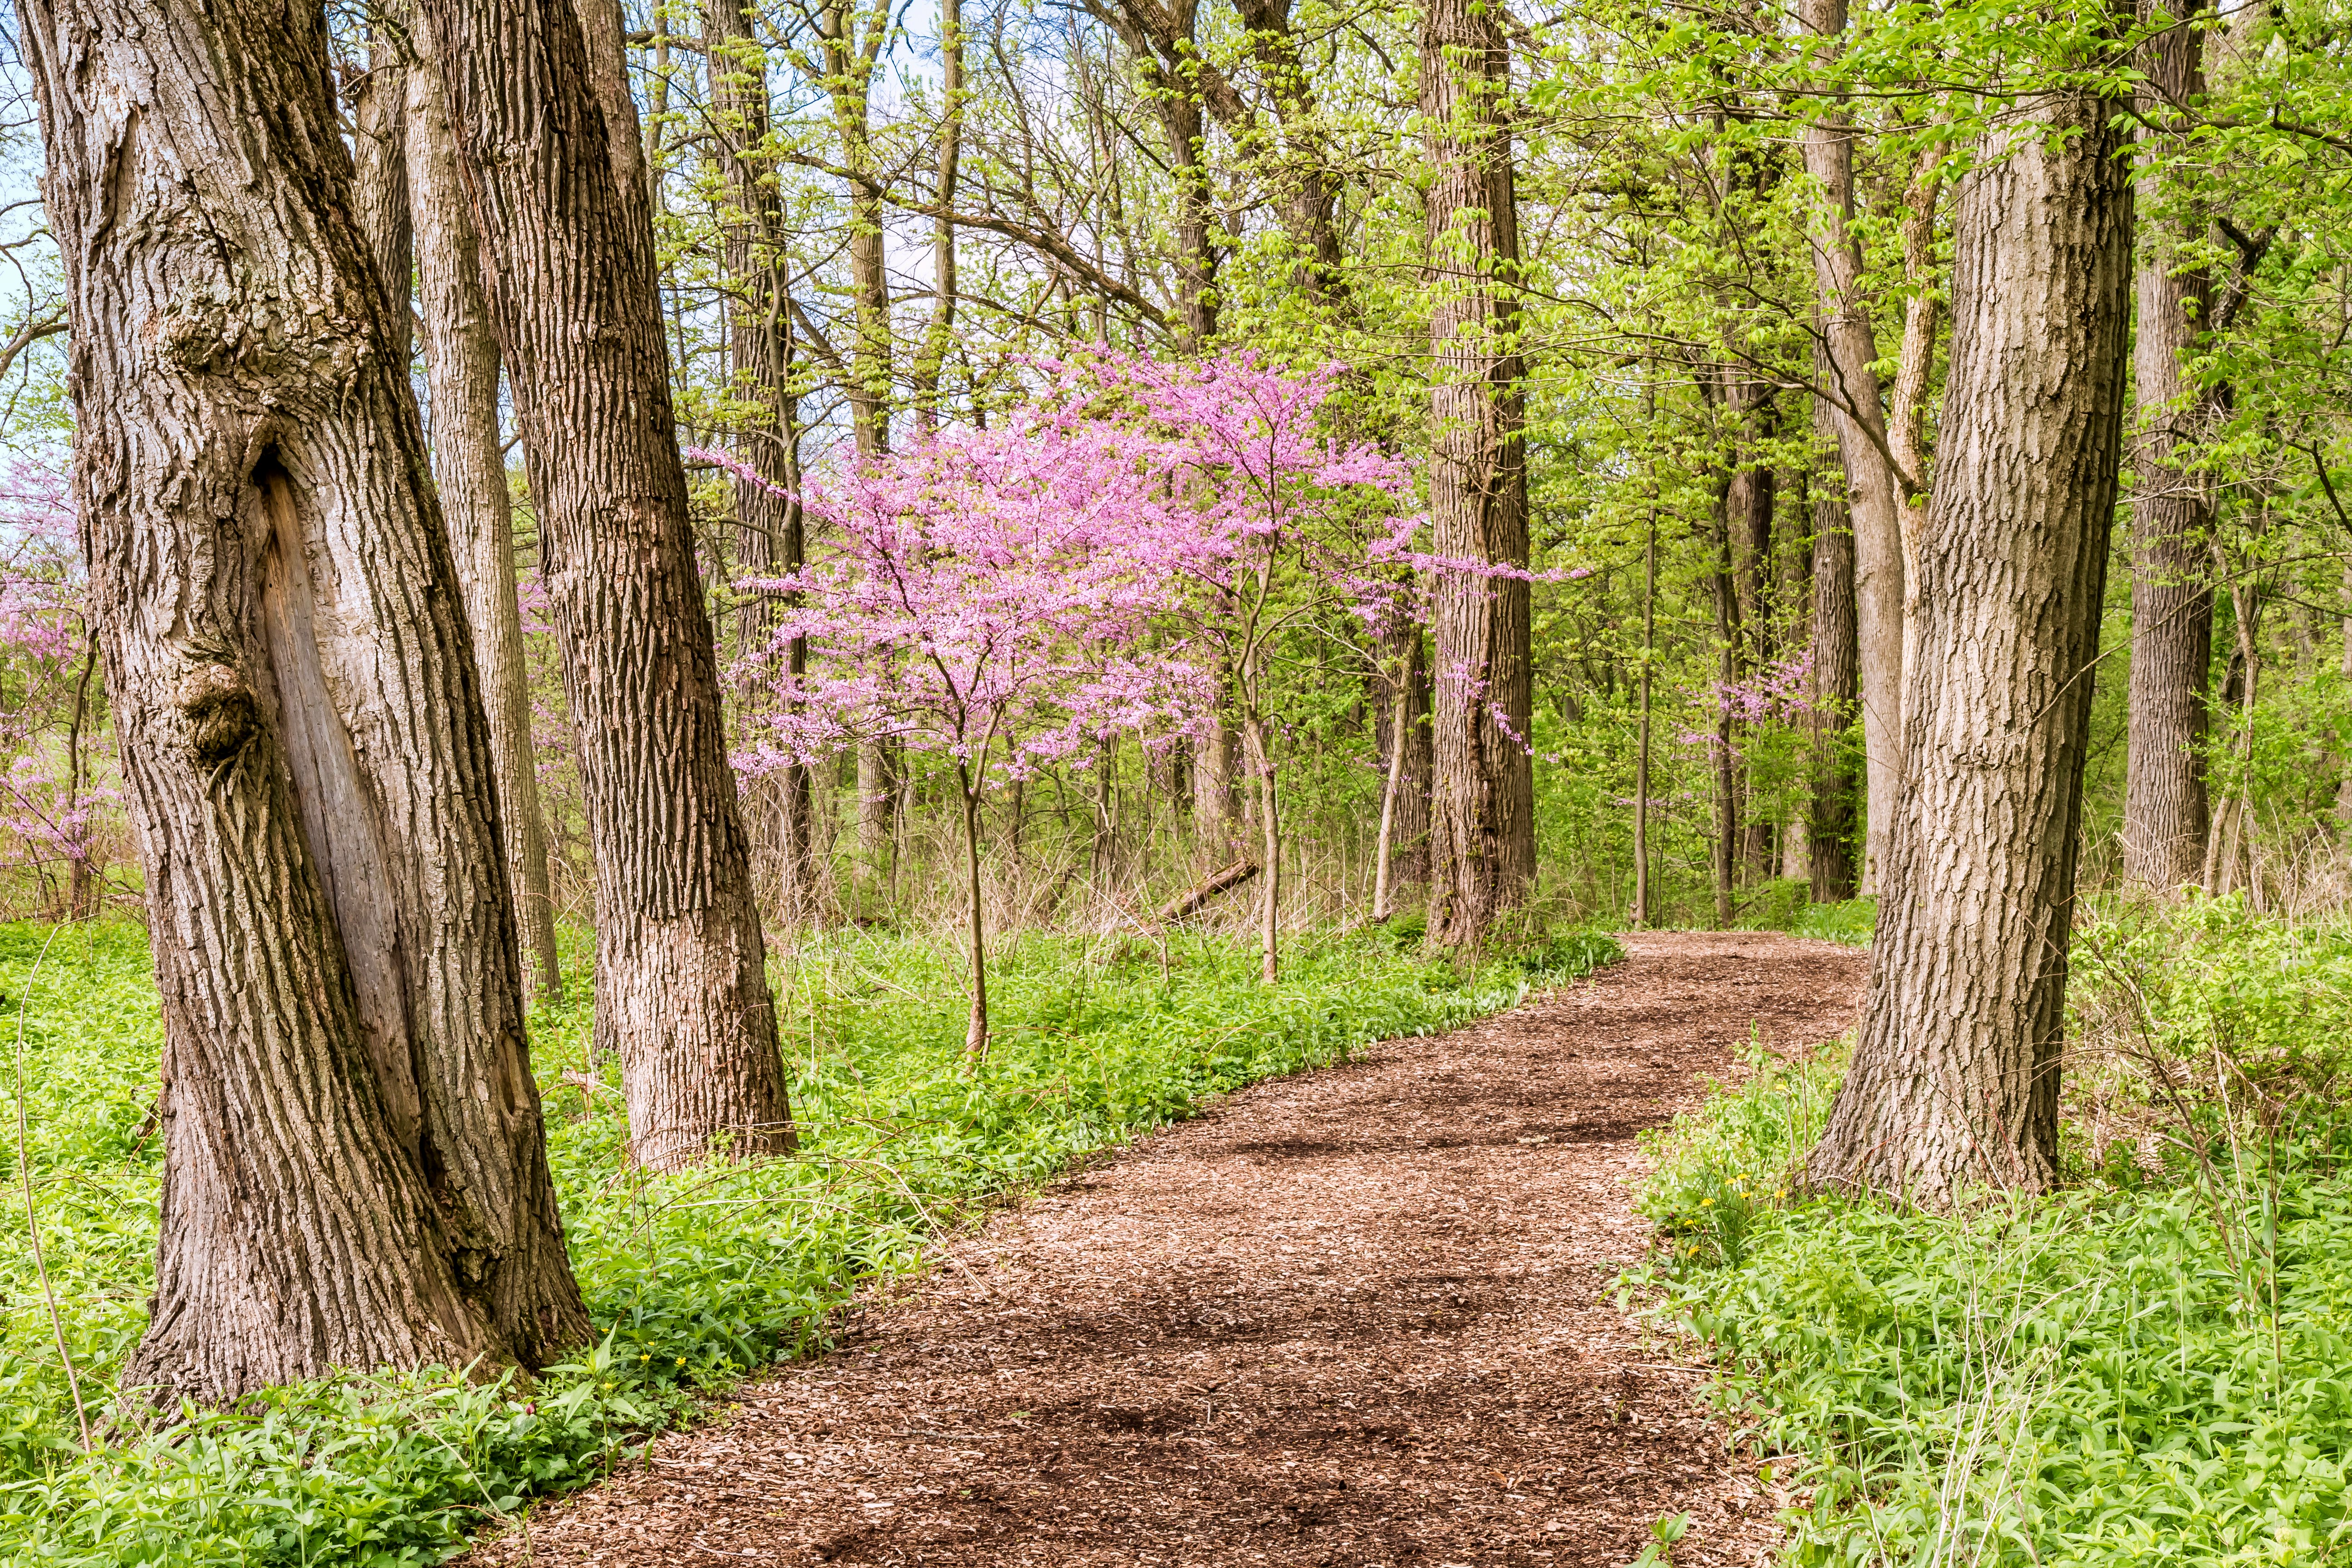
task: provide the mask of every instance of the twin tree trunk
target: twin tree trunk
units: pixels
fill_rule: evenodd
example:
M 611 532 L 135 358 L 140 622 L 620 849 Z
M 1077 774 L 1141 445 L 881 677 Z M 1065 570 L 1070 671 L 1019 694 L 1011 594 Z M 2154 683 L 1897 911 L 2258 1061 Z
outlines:
M 1523 900 L 1535 872 L 1532 769 L 1528 747 L 1532 719 L 1529 518 L 1523 437 L 1525 367 L 1517 342 L 1518 249 L 1507 111 L 1509 52 L 1494 9 L 1474 0 L 1431 0 L 1421 25 L 1419 95 L 1434 175 L 1426 196 L 1429 260 L 1433 286 L 1431 513 L 1435 554 L 1521 574 L 1441 568 L 1436 585 L 1433 732 L 1436 786 L 1433 802 L 1430 941 L 1452 946 L 1479 942 L 1496 913 Z
M 2201 268 L 2179 268 L 2179 251 L 2196 237 L 2171 221 L 2152 228 L 2137 276 L 2136 383 L 2141 428 L 2136 456 L 2137 484 L 2133 500 L 2133 606 L 2123 851 L 2126 879 L 2169 892 L 2200 878 L 2209 832 L 2203 763 L 2213 604 L 2206 553 L 2213 515 L 2213 494 L 2206 477 L 2183 470 L 2176 453 L 2192 441 L 2207 400 L 2197 395 L 2183 362 L 2206 323 L 2210 302 L 2210 275 Z M 2201 30 L 2188 25 L 2168 30 L 2145 45 L 2141 63 L 2150 81 L 2144 107 L 2156 115 L 2202 94 Z M 2144 178 L 2158 174 L 2164 132 L 2145 132 Z
M 2132 268 L 2129 174 L 2108 105 L 2090 95 L 2054 95 L 2028 104 L 2029 122 L 1990 135 L 1958 195 L 1953 287 L 1954 342 L 1943 410 L 1937 482 L 1916 562 L 1916 643 L 1904 700 L 1913 786 L 1892 837 L 1861 1042 L 1809 1168 L 1815 1184 L 1900 1194 L 1938 1206 L 1972 1186 L 2046 1187 L 2055 1176 L 2059 1060 L 2078 845 L 2082 781 L 2119 454 Z
M 150 1327 L 123 1370 L 124 1384 L 211 1403 L 342 1366 L 549 1361 L 590 1328 L 566 1260 L 525 1042 L 513 908 L 502 869 L 488 736 L 408 376 L 407 334 L 353 217 L 352 170 L 328 89 L 328 37 L 315 4 L 191 8 L 151 0 L 24 0 L 20 33 L 49 159 L 45 191 L 72 297 L 76 497 L 146 882 L 165 1028 L 162 1226 Z
M 605 118 L 593 91 L 581 23 L 566 0 L 421 0 L 439 59 L 528 457 L 541 523 L 542 558 L 580 748 L 590 837 L 597 868 L 596 1040 L 620 1058 L 635 1158 L 659 1169 L 692 1163 L 722 1141 L 736 1154 L 782 1151 L 793 1142 L 761 932 L 722 721 L 715 651 L 694 554 L 656 295 L 651 229 L 630 213 L 609 158 Z

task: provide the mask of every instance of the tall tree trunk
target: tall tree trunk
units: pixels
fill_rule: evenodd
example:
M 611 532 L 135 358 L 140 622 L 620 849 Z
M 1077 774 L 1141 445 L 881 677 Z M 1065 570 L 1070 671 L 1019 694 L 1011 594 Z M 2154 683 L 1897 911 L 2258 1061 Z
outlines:
M 1641 660 L 1638 672 L 1638 712 L 1635 763 L 1635 813 L 1633 829 L 1634 889 L 1632 922 L 1636 930 L 1648 929 L 1656 920 L 1650 870 L 1649 815 L 1651 779 L 1653 671 L 1657 558 L 1657 524 L 1654 472 L 1652 503 L 1646 516 L 1643 563 Z M 1654 416 L 1654 403 L 1644 411 Z
M 1905 699 L 1914 782 L 1887 868 L 1861 1041 L 1809 1170 L 1816 1184 L 1899 1194 L 1935 1206 L 1975 1184 L 2042 1189 L 2055 1177 L 2059 1064 L 2085 751 L 2118 462 L 2131 290 L 2131 189 L 2109 106 L 2092 95 L 2053 94 L 2021 106 L 2030 122 L 1991 133 L 1959 190 L 1953 290 L 1955 331 L 1929 525 L 1918 556 L 1916 652 Z
M 149 0 L 25 0 L 20 41 L 40 102 L 49 205 L 72 308 L 76 500 L 146 884 L 165 1029 L 163 1200 L 152 1315 L 122 1382 L 205 1402 L 346 1366 L 550 1361 L 589 1330 L 566 1259 L 529 1059 L 486 731 L 404 361 L 378 270 L 352 219 L 352 170 L 327 89 L 328 37 L 315 5 L 189 8 Z
M 1342 255 L 1336 225 L 1339 189 L 1326 163 L 1317 102 L 1291 21 L 1290 0 L 1237 0 L 1236 11 L 1248 34 L 1249 45 L 1273 99 L 1285 145 L 1277 182 L 1285 226 L 1299 255 L 1293 274 L 1297 285 L 1319 300 L 1335 301 L 1343 294 Z
M 1811 743 L 1808 847 L 1811 861 L 1811 898 L 1817 902 L 1836 902 L 1854 897 L 1858 888 L 1854 860 L 1855 769 L 1845 737 L 1859 695 L 1854 548 L 1843 486 L 1816 488 L 1813 503 L 1813 561 L 1810 687 Z M 1818 405 L 1820 428 L 1832 422 Z
M 1524 362 L 1518 348 L 1518 236 L 1507 104 L 1510 58 L 1495 10 L 1469 0 L 1433 0 L 1423 15 L 1418 94 L 1433 174 L 1426 197 L 1429 266 L 1433 273 L 1431 517 L 1436 554 L 1523 573 L 1530 557 L 1524 442 Z M 1525 577 L 1442 570 L 1436 588 L 1432 942 L 1458 947 L 1481 942 L 1495 915 L 1524 900 L 1535 870 L 1531 758 L 1530 587 Z
M 530 681 L 520 616 L 510 499 L 500 436 L 499 404 L 499 354 L 483 291 L 479 244 L 467 205 L 438 68 L 432 58 L 429 34 L 412 35 L 419 60 L 405 83 L 407 187 L 415 217 L 432 416 L 431 445 L 435 474 L 487 708 L 509 883 L 519 905 L 518 921 L 539 993 L 552 1002 L 563 996 L 545 825 L 533 734 Z
M 1427 881 L 1431 777 L 1431 679 L 1423 626 L 1408 620 L 1385 633 L 1383 664 L 1370 686 L 1376 703 L 1376 740 L 1385 775 L 1394 773 L 1398 785 L 1390 833 L 1391 890 Z
M 614 201 L 625 223 L 634 232 L 642 226 L 650 242 L 652 213 L 651 143 L 640 120 L 629 82 L 623 0 L 574 0 L 586 58 L 588 79 L 605 126 L 604 148 L 615 180 Z
M 1210 649 L 1210 677 L 1217 694 L 1216 710 L 1209 732 L 1196 740 L 1192 769 L 1194 829 L 1198 841 L 1211 847 L 1213 857 L 1223 857 L 1232 847 L 1238 738 L 1232 721 L 1232 674 L 1228 659 L 1221 648 Z
M 551 606 L 577 729 L 597 879 L 597 1037 L 621 1060 L 635 1157 L 658 1168 L 698 1160 L 722 1137 L 740 1154 L 790 1148 L 792 1136 L 764 950 L 721 714 L 714 645 L 697 568 L 671 403 L 650 233 L 625 219 L 577 18 L 564 0 L 422 0 L 440 58 L 505 358 L 522 406 Z
M 1166 140 L 1176 208 L 1173 228 L 1178 351 L 1196 354 L 1215 336 L 1218 317 L 1217 278 L 1220 258 L 1214 240 L 1214 210 L 1205 158 L 1203 100 L 1198 85 L 1197 0 L 1178 0 L 1156 14 L 1171 30 L 1166 38 L 1154 37 L 1135 25 L 1133 7 L 1104 12 L 1140 64 L 1144 88 L 1150 93 Z
M 1777 432 L 1777 412 L 1769 384 L 1744 374 L 1735 376 L 1727 389 L 1726 405 L 1731 420 L 1736 458 L 1727 497 L 1728 538 L 1741 610 L 1731 682 L 1737 683 L 1766 667 L 1773 657 L 1773 522 L 1777 501 L 1777 476 L 1768 453 Z M 1752 790 L 1742 789 L 1737 830 L 1738 859 L 1746 882 L 1759 883 L 1769 877 L 1770 825 L 1752 816 Z
M 406 9 L 398 0 L 385 0 L 371 19 L 368 64 L 350 93 L 353 138 L 355 215 L 384 287 L 390 342 L 404 350 L 411 342 L 410 319 L 414 241 L 405 153 L 405 100 L 410 71 Z
M 1711 514 L 1712 585 L 1718 660 L 1716 729 L 1710 751 L 1717 817 L 1711 853 L 1717 928 L 1728 928 L 1734 918 L 1733 889 L 1740 840 L 1735 725 L 1730 691 L 1738 683 L 1741 672 L 1742 624 L 1734 573 L 1728 493 L 1732 476 L 1726 474 L 1718 478 Z
M 1870 889 L 1892 849 L 1888 835 L 1900 816 L 1905 790 L 1903 695 L 1906 689 L 1904 479 L 1891 458 L 1875 364 L 1878 355 L 1866 298 L 1862 289 L 1863 258 L 1849 226 L 1853 214 L 1853 131 L 1842 113 L 1832 113 L 1807 126 L 1801 142 L 1806 170 L 1823 195 L 1811 248 L 1828 361 L 1828 380 L 1854 548 L 1858 650 L 1868 798 L 1863 882 Z M 1838 37 L 1847 26 L 1847 0 L 1801 0 L 1803 25 L 1823 37 Z
M 734 383 L 731 418 L 746 449 L 743 455 L 763 483 L 738 477 L 733 485 L 740 569 L 747 577 L 767 577 L 796 572 L 803 555 L 795 408 L 790 383 L 792 349 L 784 221 L 772 170 L 763 156 L 771 128 L 767 67 L 743 0 L 704 0 L 704 44 L 710 72 L 709 117 L 727 198 L 723 231 L 724 300 Z M 788 916 L 795 921 L 807 917 L 814 898 L 809 774 L 804 763 L 789 763 L 759 781 L 751 808 L 766 817 L 764 841 L 775 845 Z M 747 658 L 766 652 L 774 624 L 774 600 L 766 594 L 743 595 L 735 620 L 740 653 Z M 796 637 L 784 655 L 790 674 L 805 668 L 805 640 Z
M 949 218 L 959 195 L 966 94 L 964 65 L 965 39 L 961 0 L 940 0 L 940 36 L 942 106 L 935 197 L 933 304 L 924 340 L 914 368 L 914 400 L 920 426 L 926 433 L 937 429 L 940 415 L 940 380 L 953 340 L 958 286 L 955 224 Z
M 2208 270 L 2181 265 L 2180 253 L 2200 236 L 2175 217 L 2149 225 L 2137 268 L 2135 370 L 2139 425 L 2134 467 L 2138 480 L 2133 500 L 2133 613 L 2123 847 L 2125 878 L 2134 883 L 2170 892 L 2197 879 L 2206 834 L 2207 803 L 2202 764 L 2212 626 L 2212 593 L 2205 567 L 2214 498 L 2207 478 L 2183 469 L 2178 453 L 2197 439 L 2200 417 L 2210 405 L 2188 376 L 2183 362 L 2210 320 L 2212 300 Z M 2193 24 L 2168 28 L 2145 44 L 2140 63 L 2148 79 L 2141 108 L 2158 121 L 2202 94 L 2201 30 Z M 2166 133 L 2143 132 L 2142 179 L 2160 180 Z
M 881 47 L 890 31 L 890 13 L 882 0 L 863 10 L 852 0 L 831 0 L 819 14 L 826 80 L 844 168 L 850 172 L 848 249 L 855 312 L 855 335 L 849 360 L 847 394 L 857 452 L 870 456 L 890 450 L 891 329 L 883 228 L 883 200 L 871 138 L 871 90 Z

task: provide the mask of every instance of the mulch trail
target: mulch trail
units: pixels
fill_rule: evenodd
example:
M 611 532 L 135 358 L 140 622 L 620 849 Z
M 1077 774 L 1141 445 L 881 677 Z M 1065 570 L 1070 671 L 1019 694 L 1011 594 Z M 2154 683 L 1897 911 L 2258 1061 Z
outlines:
M 656 1442 L 644 1462 L 476 1552 L 477 1564 L 699 1565 L 728 1559 L 791 1564 L 1581 1564 L 1621 1568 L 1664 1515 L 1691 1514 L 1678 1565 L 1759 1563 L 1775 1542 L 1772 1501 L 1693 1398 L 1697 1374 L 1612 1306 L 1612 1279 L 1648 1245 L 1628 1185 L 1644 1168 L 1633 1137 L 1686 1104 L 1754 1029 L 1780 1048 L 1809 1047 L 1845 1029 L 1860 996 L 1861 954 L 1780 936 L 1730 933 L 1633 936 L 1624 965 L 1444 1037 L 1387 1043 L 1346 1066 L 1266 1083 L 1064 1181 L 954 1245 L 954 1263 L 865 1313 L 840 1351 L 747 1388 L 729 1417 Z

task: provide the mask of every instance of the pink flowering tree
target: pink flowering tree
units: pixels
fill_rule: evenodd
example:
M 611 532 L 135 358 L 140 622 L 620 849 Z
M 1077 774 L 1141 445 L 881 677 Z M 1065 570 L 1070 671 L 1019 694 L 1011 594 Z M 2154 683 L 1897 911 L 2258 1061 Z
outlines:
M 0 824 L 16 837 L 26 867 L 46 877 L 46 868 L 61 862 L 66 869 L 65 909 L 71 919 L 89 913 L 95 890 L 93 858 L 98 815 L 113 793 L 92 784 L 88 754 L 94 717 L 96 648 L 83 615 L 84 587 L 74 513 L 62 461 L 45 454 L 19 454 L 0 473 L 0 667 L 5 667 L 9 701 L 0 719 L 0 743 L 8 757 L 0 777 Z
M 1181 647 L 1147 635 L 1171 603 L 1171 564 L 1153 541 L 1167 519 L 1160 444 L 1147 434 L 1050 404 L 996 429 L 937 437 L 901 456 L 845 465 L 804 498 L 821 555 L 795 575 L 740 584 L 782 599 L 769 647 L 738 673 L 763 689 L 738 767 L 754 775 L 880 738 L 946 758 L 961 791 L 971 999 L 965 1050 L 976 1071 L 990 1038 L 980 861 L 981 809 L 985 795 L 1124 730 L 1160 729 L 1198 707 L 1197 675 Z M 743 462 L 698 451 L 748 483 L 765 483 Z M 806 672 L 794 673 L 789 652 L 805 638 Z
M 1245 353 L 1182 366 L 1113 355 L 1064 372 L 1092 398 L 1159 438 L 1165 516 L 1141 546 L 1183 590 L 1164 615 L 1230 676 L 1232 702 L 1257 800 L 1263 861 L 1258 910 L 1263 981 L 1278 979 L 1281 818 L 1276 730 L 1278 652 L 1294 637 L 1339 637 L 1368 653 L 1382 618 L 1419 613 L 1398 566 L 1411 563 L 1409 542 L 1421 520 L 1412 506 L 1412 477 L 1407 465 L 1366 442 L 1334 439 L 1320 416 L 1344 367 L 1291 376 Z

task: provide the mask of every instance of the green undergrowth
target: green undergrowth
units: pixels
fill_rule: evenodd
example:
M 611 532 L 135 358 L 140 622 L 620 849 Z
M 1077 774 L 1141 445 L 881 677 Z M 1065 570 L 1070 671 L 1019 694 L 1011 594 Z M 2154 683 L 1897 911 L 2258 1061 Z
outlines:
M 474 1384 L 444 1373 L 347 1378 L 277 1391 L 150 1431 L 113 1403 L 113 1373 L 144 1326 L 162 1156 L 152 1121 L 161 1023 L 142 931 L 113 925 L 78 929 L 0 927 L 0 990 L 23 1007 L 23 1103 L 38 1234 L 58 1310 L 52 1315 L 31 1256 L 10 1105 L 9 1197 L 0 1211 L 0 1276 L 9 1291 L 0 1350 L 0 1562 L 15 1564 L 393 1564 L 439 1561 L 473 1531 L 510 1515 L 530 1496 L 580 1484 L 649 1430 L 682 1419 L 748 1371 L 823 1347 L 841 1309 L 863 1289 L 917 1269 L 936 1237 L 1076 1159 L 1196 1111 L 1210 1097 L 1268 1077 L 1334 1061 L 1372 1040 L 1441 1029 L 1615 959 L 1610 938 L 1572 932 L 1465 973 L 1419 954 L 1413 931 L 1380 930 L 1295 940 L 1280 986 L 1259 985 L 1255 950 L 1190 934 L 1114 944 L 1034 934 L 1007 943 L 990 976 L 998 1034 L 984 1074 L 964 1071 L 961 971 L 949 953 L 919 938 L 847 932 L 807 945 L 783 966 L 785 1047 L 803 1144 L 799 1157 L 650 1178 L 625 1163 L 625 1123 L 610 1072 L 580 1089 L 591 1014 L 585 997 L 533 1015 L 534 1050 L 572 1254 L 601 1339 L 533 1384 Z M 97 1452 L 84 1458 L 58 1337 L 78 1373 Z M 17 1017 L 0 1014 L 13 1061 Z
M 1661 1233 L 1650 1263 L 1625 1282 L 1666 1324 L 1704 1341 L 1717 1364 L 1714 1394 L 1798 1498 L 1784 1560 L 1792 1564 L 2284 1564 L 2352 1561 L 2346 1482 L 2352 1435 L 2352 1129 L 2330 1091 L 2352 1051 L 2352 935 L 2257 919 L 2228 900 L 2172 912 L 2106 909 L 2084 922 L 2073 981 L 2063 1191 L 2039 1199 L 1990 1197 L 1954 1215 L 1799 1194 L 1799 1175 L 1839 1083 L 1843 1047 L 1796 1062 L 1752 1051 L 1740 1076 L 1651 1141 L 1657 1169 L 1640 1201 Z

